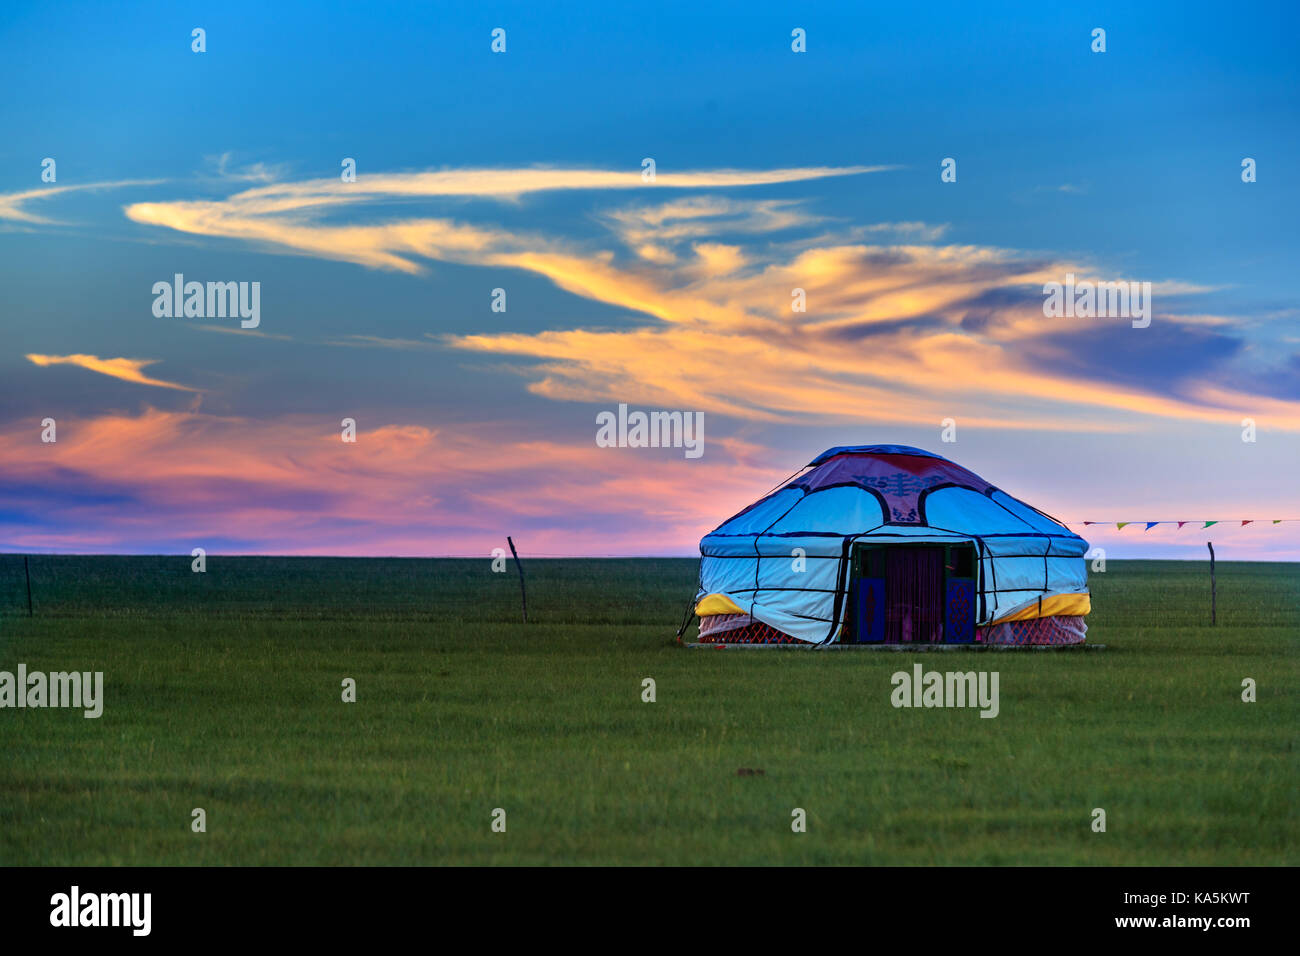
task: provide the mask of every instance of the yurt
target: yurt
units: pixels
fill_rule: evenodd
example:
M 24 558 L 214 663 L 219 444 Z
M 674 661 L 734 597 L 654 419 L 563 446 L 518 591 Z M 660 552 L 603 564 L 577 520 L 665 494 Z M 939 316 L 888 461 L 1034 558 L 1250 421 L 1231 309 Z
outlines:
M 1059 522 L 946 458 L 907 445 L 835 446 L 814 459 L 803 471 L 702 538 L 699 586 L 695 604 L 702 643 L 1018 644 L 1051 645 L 1084 643 L 1090 602 L 1084 557 L 1088 544 Z

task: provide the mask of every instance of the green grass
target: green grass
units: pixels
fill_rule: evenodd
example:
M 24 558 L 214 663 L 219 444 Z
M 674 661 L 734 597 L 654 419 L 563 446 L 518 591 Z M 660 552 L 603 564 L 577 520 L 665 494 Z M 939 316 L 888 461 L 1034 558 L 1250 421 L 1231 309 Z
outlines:
M 0 709 L 0 864 L 1296 864 L 1296 683 L 1300 606 L 1300 564 L 1219 564 L 1219 627 L 1209 627 L 1208 575 L 1202 563 L 1116 561 L 1094 578 L 1089 638 L 1110 648 L 1095 653 L 908 654 L 688 651 L 671 643 L 695 580 L 695 562 L 682 560 L 528 561 L 530 625 L 518 622 L 518 577 L 489 571 L 489 561 L 210 558 L 206 575 L 191 574 L 188 558 L 34 558 L 35 617 L 28 620 L 21 558 L 0 557 L 0 670 L 104 670 L 106 707 L 98 721 L 69 710 Z M 890 706 L 890 675 L 918 661 L 928 669 L 999 671 L 1001 716 L 982 720 L 974 710 L 897 710 Z M 358 703 L 340 702 L 342 678 L 357 679 Z M 193 807 L 207 809 L 207 833 L 190 832 Z M 1240 701 L 1244 677 L 1258 681 L 1258 703 Z M 808 832 L 791 833 L 791 810 L 806 809 Z M 1094 807 L 1107 810 L 1107 833 L 1091 832 Z M 640 701 L 645 676 L 657 681 L 657 703 Z M 497 806 L 507 810 L 507 833 L 489 830 Z

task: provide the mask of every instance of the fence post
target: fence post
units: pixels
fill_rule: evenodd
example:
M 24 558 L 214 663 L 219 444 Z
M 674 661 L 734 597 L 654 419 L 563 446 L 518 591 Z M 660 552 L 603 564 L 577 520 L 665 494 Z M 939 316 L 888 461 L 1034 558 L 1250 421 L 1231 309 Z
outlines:
M 527 624 L 526 593 L 522 565 L 519 559 L 516 549 L 510 536 L 508 536 L 507 540 L 518 571 L 521 585 L 522 613 L 524 623 Z
M 1207 542 L 1207 546 L 1210 554 L 1210 565 L 1212 600 L 1212 625 L 1217 625 L 1217 601 L 1215 571 L 1215 556 L 1212 542 Z

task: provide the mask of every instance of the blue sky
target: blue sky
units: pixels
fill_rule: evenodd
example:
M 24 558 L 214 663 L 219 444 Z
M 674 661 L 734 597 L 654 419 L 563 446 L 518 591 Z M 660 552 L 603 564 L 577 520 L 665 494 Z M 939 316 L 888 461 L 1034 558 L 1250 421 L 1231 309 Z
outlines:
M 699 536 L 827 446 L 892 441 L 932 448 L 1064 519 L 1298 518 L 1300 315 L 1296 306 L 1297 15 L 1291 6 L 938 4 L 925 6 L 659 5 L 602 10 L 576 5 L 155 5 L 9 5 L 1 17 L 0 245 L 5 261 L 4 351 L 0 355 L 0 546 L 21 549 L 159 551 L 220 534 L 237 549 L 275 552 L 478 553 L 516 526 L 553 553 L 690 553 Z M 1066 273 L 1154 283 L 1155 318 L 1147 330 L 1116 321 L 1033 325 L 1043 278 Z M 659 450 L 594 448 L 594 414 L 619 403 L 705 412 L 712 445 L 699 463 Z M 221 321 L 159 319 L 149 310 L 151 284 L 179 272 L 196 279 L 260 281 L 264 316 L 255 336 Z M 1204 541 L 1163 529 L 1094 534 L 1119 556 L 1198 556 Z M 1239 556 L 1297 558 L 1299 524 L 1243 528 L 1229 542 Z M 342 157 L 353 157 L 368 198 L 331 205 Z M 810 287 L 808 317 L 781 319 L 792 284 Z M 46 415 L 64 429 L 57 447 L 32 447 Z M 343 415 L 361 423 L 356 448 L 335 448 Z M 538 168 L 578 173 L 564 189 L 535 183 Z M 295 207 L 273 214 L 243 193 L 262 189 Z M 347 230 L 386 230 L 364 254 Z M 482 170 L 512 175 L 509 187 L 478 188 Z M 659 183 L 636 182 L 645 156 L 656 159 Z M 958 442 L 939 445 L 943 417 L 957 420 Z M 942 158 L 957 159 L 957 183 L 940 183 Z M 40 181 L 42 158 L 57 159 L 57 183 Z M 506 314 L 488 308 L 495 287 L 508 289 Z M 506 53 L 489 51 L 492 28 L 507 30 Z M 807 53 L 790 51 L 792 28 L 807 30 Z M 1257 160 L 1258 182 L 1241 182 L 1242 158 Z M 207 52 L 190 51 L 192 28 L 206 29 Z M 1106 53 L 1090 51 L 1093 28 L 1106 29 Z M 1245 417 L 1258 422 L 1257 442 L 1240 441 Z M 612 185 L 592 172 L 624 173 L 633 183 Z M 133 381 L 139 369 L 177 389 Z M 878 294 L 907 275 L 907 294 Z M 427 230 L 404 252 L 407 227 Z

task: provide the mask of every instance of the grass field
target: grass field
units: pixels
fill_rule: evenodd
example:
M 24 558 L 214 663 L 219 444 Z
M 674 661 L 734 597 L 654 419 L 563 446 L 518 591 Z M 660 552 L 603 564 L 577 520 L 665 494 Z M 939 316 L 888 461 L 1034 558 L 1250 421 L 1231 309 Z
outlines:
M 190 573 L 190 558 L 33 558 L 34 617 L 29 619 L 21 557 L 0 556 L 0 669 L 104 671 L 106 703 L 97 721 L 72 710 L 0 709 L 0 864 L 1295 864 L 1297 860 L 1297 648 L 1300 641 L 1300 564 L 1219 564 L 1218 627 L 1209 627 L 1208 573 L 1200 563 L 1115 561 L 1093 579 L 1089 639 L 1109 646 L 1097 653 L 911 654 L 690 651 L 672 643 L 697 570 L 692 560 L 527 560 L 530 624 L 520 624 L 516 575 L 491 573 L 488 560 L 395 560 L 209 557 L 206 574 Z M 892 708 L 890 675 L 919 661 L 930 670 L 998 670 L 1002 712 L 982 720 L 975 710 Z M 1258 702 L 1242 703 L 1242 679 L 1258 681 Z M 191 833 L 191 809 L 207 812 L 207 833 Z M 340 701 L 344 677 L 357 680 L 357 703 Z M 792 809 L 807 811 L 807 833 L 791 832 Z M 494 807 L 507 811 L 507 832 L 490 830 Z M 645 677 L 657 681 L 657 702 L 640 700 Z M 1092 810 L 1107 813 L 1107 833 L 1092 832 Z

